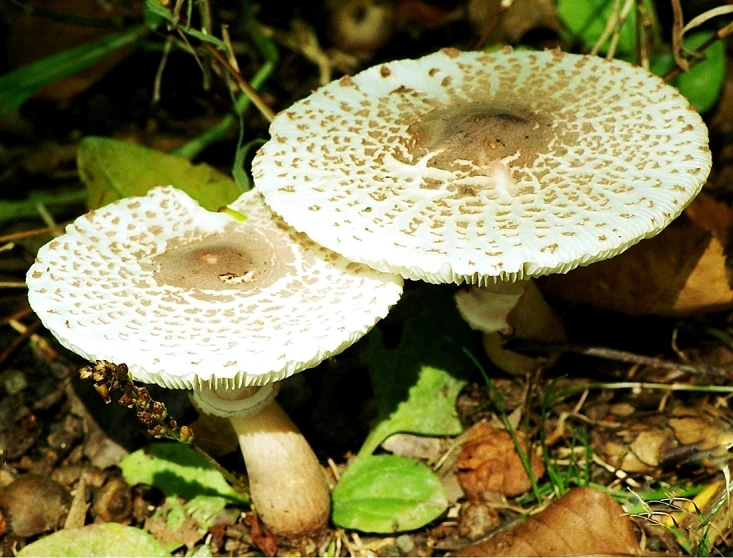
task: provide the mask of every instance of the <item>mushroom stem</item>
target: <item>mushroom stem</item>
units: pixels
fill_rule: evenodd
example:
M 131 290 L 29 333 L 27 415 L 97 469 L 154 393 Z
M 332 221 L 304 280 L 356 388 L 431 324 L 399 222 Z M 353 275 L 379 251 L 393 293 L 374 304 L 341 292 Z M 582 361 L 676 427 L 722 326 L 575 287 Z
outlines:
M 519 339 L 549 342 L 558 342 L 567 339 L 560 319 L 544 299 L 532 280 L 512 282 L 501 282 L 482 288 L 475 287 L 457 292 L 455 298 L 460 313 L 472 328 L 484 332 L 483 346 L 486 352 L 493 363 L 504 371 L 517 375 L 533 370 L 540 366 L 552 365 L 556 357 L 551 360 L 529 357 L 510 350 L 504 349 L 502 335 L 508 333 Z
M 255 415 L 247 417 L 231 417 L 231 424 L 237 434 L 249 477 L 251 498 L 259 515 L 265 524 L 274 532 L 281 535 L 298 536 L 316 533 L 326 527 L 330 511 L 330 494 L 325 475 L 311 447 L 295 425 L 277 403 L 273 402 Z

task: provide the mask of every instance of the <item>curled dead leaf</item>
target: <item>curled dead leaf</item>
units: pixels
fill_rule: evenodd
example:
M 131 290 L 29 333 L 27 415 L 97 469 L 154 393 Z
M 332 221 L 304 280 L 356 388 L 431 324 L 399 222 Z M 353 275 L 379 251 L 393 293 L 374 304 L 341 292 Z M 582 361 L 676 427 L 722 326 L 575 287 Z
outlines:
M 466 547 L 459 552 L 458 556 L 561 556 L 580 555 L 639 556 L 640 551 L 633 524 L 620 505 L 610 495 L 595 489 L 585 487 L 574 489 L 536 515 L 529 517 L 515 526 L 500 532 L 488 540 Z
M 511 436 L 506 430 L 499 429 L 483 421 L 476 424 L 468 431 L 466 440 L 457 459 L 458 479 L 469 501 L 490 499 L 490 494 L 499 494 L 510 497 L 519 495 L 530 489 L 531 484 Z M 518 442 L 529 459 L 534 478 L 541 478 L 545 472 L 544 464 L 531 448 L 522 432 L 517 432 Z
M 718 311 L 733 308 L 733 294 L 726 265 L 726 248 L 730 229 L 733 224 L 733 211 L 727 205 L 703 194 L 695 200 L 681 217 L 656 237 L 643 241 L 616 257 L 576 269 L 564 275 L 556 274 L 538 279 L 538 285 L 544 294 L 632 315 L 648 315 L 681 316 L 696 313 Z

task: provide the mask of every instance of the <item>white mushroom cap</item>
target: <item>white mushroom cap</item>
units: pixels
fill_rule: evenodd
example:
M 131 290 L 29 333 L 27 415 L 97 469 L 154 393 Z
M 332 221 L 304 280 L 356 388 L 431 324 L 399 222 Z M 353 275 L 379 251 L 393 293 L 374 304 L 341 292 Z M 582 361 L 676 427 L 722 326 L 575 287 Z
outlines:
M 609 257 L 662 230 L 697 194 L 712 167 L 706 129 L 701 118 L 678 91 L 644 70 L 621 61 L 558 52 L 461 52 L 447 49 L 420 59 L 389 62 L 328 84 L 275 117 L 270 130 L 272 139 L 261 149 L 253 164 L 254 179 L 267 204 L 297 230 L 348 258 L 382 270 L 425 281 L 482 284 L 562 272 Z
M 184 193 L 171 187 L 158 187 L 143 197 L 123 199 L 79 218 L 62 235 L 43 247 L 27 276 L 30 304 L 45 325 L 64 346 L 88 359 L 126 363 L 134 379 L 176 388 L 226 388 L 267 384 L 313 366 L 344 349 L 364 335 L 401 296 L 403 279 L 348 261 L 292 230 L 267 208 L 256 191 L 245 194 L 230 207 L 248 217 L 243 223 L 225 214 L 206 211 Z

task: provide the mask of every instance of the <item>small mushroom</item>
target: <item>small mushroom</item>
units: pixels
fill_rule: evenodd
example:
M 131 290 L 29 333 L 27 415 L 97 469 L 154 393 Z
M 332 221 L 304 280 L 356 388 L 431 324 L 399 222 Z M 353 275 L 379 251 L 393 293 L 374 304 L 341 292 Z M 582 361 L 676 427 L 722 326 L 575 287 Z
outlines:
M 143 197 L 120 200 L 77 219 L 63 235 L 42 247 L 27 276 L 30 303 L 44 325 L 64 346 L 91 361 L 125 362 L 134 379 L 173 388 L 192 389 L 195 401 L 204 412 L 231 417 L 246 462 L 253 501 L 264 522 L 276 533 L 298 535 L 315 532 L 326 525 L 330 507 L 329 491 L 319 462 L 301 433 L 273 400 L 279 381 L 342 351 L 365 334 L 401 296 L 403 279 L 349 261 L 295 232 L 267 209 L 258 193 L 249 191 L 229 207 L 247 216 L 243 223 L 224 213 L 209 213 L 184 193 L 171 187 L 157 187 Z
M 298 231 L 350 259 L 408 278 L 430 282 L 474 285 L 467 294 L 457 294 L 459 309 L 474 327 L 490 321 L 488 345 L 502 352 L 497 332 L 511 325 L 519 333 L 541 311 L 550 337 L 562 337 L 559 323 L 537 292 L 525 297 L 530 306 L 512 314 L 513 300 L 521 300 L 531 277 L 563 272 L 610 257 L 659 232 L 698 194 L 712 166 L 707 131 L 702 119 L 677 90 L 645 70 L 621 61 L 554 51 L 513 51 L 507 48 L 495 53 L 443 50 L 419 59 L 388 62 L 326 85 L 278 115 L 270 127 L 271 140 L 260 149 L 252 165 L 255 183 L 268 205 Z M 491 285 L 502 297 L 481 290 Z M 516 361 L 504 365 L 516 369 Z

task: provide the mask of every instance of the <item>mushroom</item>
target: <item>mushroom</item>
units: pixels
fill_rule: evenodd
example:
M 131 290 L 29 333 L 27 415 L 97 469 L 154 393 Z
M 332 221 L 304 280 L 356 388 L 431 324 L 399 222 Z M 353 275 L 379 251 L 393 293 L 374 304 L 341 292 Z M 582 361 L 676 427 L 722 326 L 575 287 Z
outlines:
M 245 193 L 230 208 L 248 217 L 244 223 L 227 214 L 207 212 L 186 194 L 171 187 L 157 187 L 143 197 L 123 199 L 78 218 L 63 235 L 41 248 L 27 275 L 30 303 L 46 328 L 67 348 L 91 361 L 125 362 L 134 379 L 171 388 L 192 389 L 195 401 L 204 412 L 230 417 L 245 458 L 253 503 L 264 522 L 276 533 L 291 535 L 311 534 L 326 526 L 331 500 L 325 476 L 312 449 L 294 424 L 273 400 L 279 381 L 337 354 L 365 335 L 401 296 L 403 278 L 348 261 L 294 231 L 268 210 L 257 192 Z
M 487 344 L 500 351 L 498 333 L 510 324 L 519 332 L 541 312 L 549 336 L 561 337 L 559 320 L 549 315 L 549 308 L 535 290 L 526 297 L 529 307 L 510 314 L 532 277 L 568 271 L 615 255 L 664 229 L 699 192 L 711 168 L 707 130 L 700 116 L 677 90 L 643 69 L 621 61 L 554 51 L 516 51 L 506 48 L 494 53 L 464 52 L 448 48 L 419 59 L 385 63 L 330 83 L 278 115 L 270 127 L 271 140 L 260 149 L 253 163 L 254 182 L 268 205 L 295 229 L 348 258 L 409 279 L 474 286 L 456 297 L 460 310 L 472 325 L 495 337 Z

